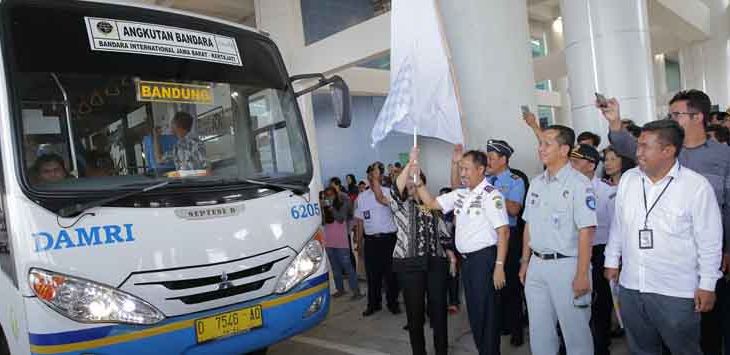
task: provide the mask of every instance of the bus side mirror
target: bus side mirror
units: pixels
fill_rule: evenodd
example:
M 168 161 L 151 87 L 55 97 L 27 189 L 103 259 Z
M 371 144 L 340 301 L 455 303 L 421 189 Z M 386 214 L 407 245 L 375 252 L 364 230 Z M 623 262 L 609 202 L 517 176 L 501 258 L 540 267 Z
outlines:
M 343 79 L 339 76 L 335 75 L 329 78 L 325 78 L 323 74 L 306 74 L 293 76 L 289 79 L 292 83 L 299 80 L 310 79 L 318 79 L 318 83 L 295 93 L 296 97 L 312 92 L 325 86 L 329 86 L 335 120 L 338 127 L 347 128 L 351 125 L 352 116 L 351 115 L 351 97 L 349 92 L 349 88 Z
M 351 97 L 349 92 L 349 88 L 342 78 L 338 76 L 333 76 L 333 81 L 330 86 L 330 92 L 336 124 L 341 128 L 348 128 L 351 124 Z

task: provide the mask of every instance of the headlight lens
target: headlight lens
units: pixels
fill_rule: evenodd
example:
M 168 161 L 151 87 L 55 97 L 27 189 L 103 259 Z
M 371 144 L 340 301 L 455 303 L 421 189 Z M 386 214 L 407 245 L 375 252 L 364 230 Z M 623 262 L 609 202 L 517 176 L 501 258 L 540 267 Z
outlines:
M 278 293 L 285 293 L 314 273 L 319 269 L 324 259 L 325 251 L 321 243 L 322 235 L 320 230 L 315 237 L 307 243 L 302 250 L 279 278 L 275 291 Z
M 108 323 L 153 324 L 162 320 L 166 317 L 153 306 L 138 298 L 113 288 L 82 279 L 38 269 L 31 269 L 29 276 L 29 281 L 31 288 L 37 297 L 47 305 L 70 319 L 81 322 Z

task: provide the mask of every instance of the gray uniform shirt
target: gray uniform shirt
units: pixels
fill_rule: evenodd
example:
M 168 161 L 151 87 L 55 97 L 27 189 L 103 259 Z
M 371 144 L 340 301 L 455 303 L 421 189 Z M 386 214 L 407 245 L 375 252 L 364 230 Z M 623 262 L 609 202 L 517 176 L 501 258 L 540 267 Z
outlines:
M 578 256 L 578 233 L 580 229 L 597 225 L 596 212 L 596 199 L 590 180 L 579 172 L 574 169 L 567 163 L 554 177 L 549 177 L 547 170 L 533 179 L 529 187 L 523 219 L 528 223 L 531 249 L 540 253 L 559 253 L 569 256 Z
M 702 175 L 708 180 L 714 191 L 721 210 L 722 218 L 725 252 L 730 252 L 730 146 L 708 139 L 704 144 L 693 148 L 682 148 L 678 160 L 681 165 Z M 617 132 L 609 131 L 609 139 L 618 154 L 636 160 L 637 140 L 626 131 L 622 130 Z

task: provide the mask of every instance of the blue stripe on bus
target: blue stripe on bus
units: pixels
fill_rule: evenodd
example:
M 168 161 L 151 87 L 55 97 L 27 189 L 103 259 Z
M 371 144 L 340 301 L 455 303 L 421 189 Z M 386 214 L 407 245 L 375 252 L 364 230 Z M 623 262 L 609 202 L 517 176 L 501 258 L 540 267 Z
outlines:
M 126 325 L 121 324 L 113 326 L 105 326 L 94 328 L 64 332 L 43 334 L 29 333 L 29 344 L 42 346 L 70 344 L 104 338 L 108 336 L 124 334 L 134 332 L 150 326 Z M 235 304 L 209 311 L 204 311 L 188 315 L 169 318 L 153 326 L 156 327 L 189 319 L 196 319 L 201 317 L 201 313 L 205 312 L 213 314 L 220 312 L 225 312 L 227 309 L 240 307 L 241 304 Z M 292 294 L 318 285 L 329 280 L 326 273 L 310 280 L 307 280 L 291 291 L 288 294 Z M 287 294 L 283 295 L 274 295 L 261 299 L 246 301 L 243 303 L 253 303 L 260 302 L 286 296 Z

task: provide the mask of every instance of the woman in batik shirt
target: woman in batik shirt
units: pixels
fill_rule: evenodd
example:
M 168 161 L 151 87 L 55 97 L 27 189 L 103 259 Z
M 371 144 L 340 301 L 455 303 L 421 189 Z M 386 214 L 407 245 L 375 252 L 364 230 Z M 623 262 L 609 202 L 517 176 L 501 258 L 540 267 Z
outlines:
M 395 188 L 391 189 L 390 204 L 398 228 L 396 245 L 393 256 L 393 271 L 397 273 L 400 285 L 402 289 L 406 308 L 409 335 L 413 354 L 426 354 L 424 331 L 424 317 L 427 310 L 433 330 L 436 354 L 446 354 L 448 346 L 447 327 L 447 284 L 450 260 L 454 260 L 453 247 L 453 236 L 446 225 L 440 212 L 431 210 L 421 205 L 416 192 L 416 185 L 425 184 L 427 179 L 410 161 L 395 182 Z M 418 182 L 414 183 L 414 176 L 419 176 Z M 423 309 L 426 302 L 428 309 Z

